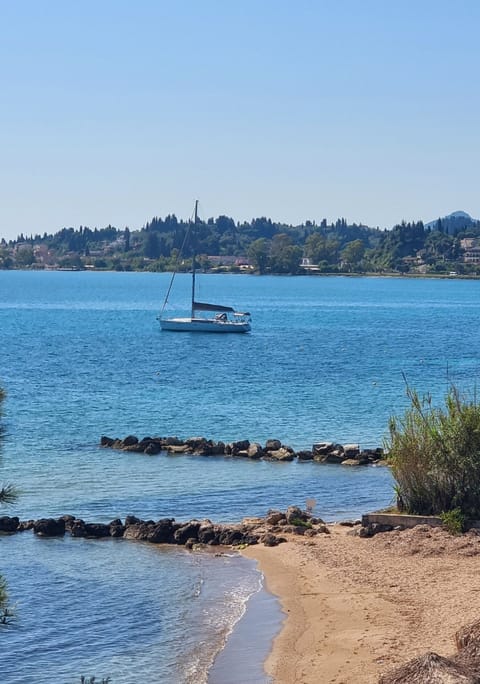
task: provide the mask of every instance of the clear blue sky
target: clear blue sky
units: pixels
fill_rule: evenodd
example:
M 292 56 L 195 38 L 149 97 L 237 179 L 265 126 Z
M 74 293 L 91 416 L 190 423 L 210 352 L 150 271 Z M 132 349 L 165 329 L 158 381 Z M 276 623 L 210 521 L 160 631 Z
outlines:
M 46 0 L 0 0 L 0 151 L 0 237 L 57 231 L 65 226 L 140 227 L 154 215 L 190 216 L 194 198 L 200 198 L 203 217 L 225 214 L 241 220 L 263 215 L 293 223 L 344 216 L 349 220 L 387 228 L 400 220 L 429 219 L 462 209 L 480 218 L 478 171 L 480 156 L 480 65 L 479 52 L 480 2 L 476 0 L 149 0 Z

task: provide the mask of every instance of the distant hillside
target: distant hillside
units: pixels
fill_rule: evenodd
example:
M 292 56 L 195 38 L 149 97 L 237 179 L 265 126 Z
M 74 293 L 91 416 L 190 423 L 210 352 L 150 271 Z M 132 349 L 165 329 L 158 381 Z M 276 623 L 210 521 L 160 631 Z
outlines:
M 454 235 L 461 231 L 471 227 L 478 226 L 479 222 L 478 219 L 474 219 L 467 213 L 463 211 L 456 211 L 448 215 L 431 221 L 425 225 L 425 228 L 435 230 L 440 230 L 440 231 L 450 235 Z

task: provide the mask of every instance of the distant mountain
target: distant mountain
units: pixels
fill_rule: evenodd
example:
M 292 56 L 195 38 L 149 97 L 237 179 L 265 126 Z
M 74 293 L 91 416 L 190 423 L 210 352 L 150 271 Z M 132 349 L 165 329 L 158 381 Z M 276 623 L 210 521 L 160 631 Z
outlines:
M 448 234 L 454 234 L 464 229 L 478 225 L 478 220 L 473 218 L 467 213 L 463 211 L 456 211 L 448 215 L 431 221 L 425 225 L 425 228 L 429 228 L 433 230 L 438 229 Z

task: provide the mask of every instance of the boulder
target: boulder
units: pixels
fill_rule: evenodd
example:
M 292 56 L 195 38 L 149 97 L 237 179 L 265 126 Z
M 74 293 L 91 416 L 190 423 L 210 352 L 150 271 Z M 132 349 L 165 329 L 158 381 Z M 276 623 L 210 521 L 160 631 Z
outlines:
M 110 536 L 116 538 L 123 537 L 126 528 L 125 527 L 120 519 L 116 519 L 111 521 L 109 525 L 110 531 Z
M 361 461 L 357 459 L 353 458 L 347 458 L 341 462 L 342 467 L 343 466 L 358 466 L 362 465 Z
M 122 440 L 122 444 L 123 448 L 132 446 L 137 444 L 139 440 L 136 436 L 132 435 L 129 435 Z
M 125 527 L 142 523 L 143 521 L 135 516 L 131 515 L 127 515 L 125 519 Z
M 357 458 L 360 454 L 360 448 L 358 444 L 345 444 L 347 445 L 343 445 L 343 450 L 345 457 L 349 459 L 353 459 Z
M 219 541 L 218 540 L 219 535 L 216 530 L 213 524 L 209 523 L 202 523 L 199 528 L 197 534 L 198 542 L 204 544 L 214 545 L 218 545 Z
M 306 512 L 301 510 L 298 506 L 289 506 L 286 511 L 285 516 L 286 520 L 289 525 L 295 525 L 297 521 L 301 521 L 305 522 L 309 521 L 310 517 Z
M 264 458 L 268 458 L 269 460 L 282 461 L 290 461 L 294 460 L 295 456 L 294 452 L 288 448 L 284 447 L 279 448 L 281 449 L 275 450 L 270 450 L 266 451 Z
M 312 450 L 314 456 L 321 456 L 326 455 L 332 451 L 333 451 L 339 446 L 331 442 L 323 442 L 321 443 L 317 443 L 313 445 Z
M 314 460 L 318 461 L 322 463 L 331 464 L 341 464 L 345 457 L 342 449 L 337 449 L 327 454 L 322 456 L 318 455 L 314 455 Z
M 110 525 L 106 524 L 98 523 L 85 523 L 85 529 L 86 537 L 93 538 L 97 538 L 110 537 Z
M 62 518 L 58 519 L 49 518 L 47 519 L 41 519 L 34 521 L 33 528 L 34 533 L 40 536 L 50 537 L 57 536 L 63 536 L 65 533 L 65 522 Z
M 309 461 L 313 459 L 313 452 L 311 451 L 304 450 L 297 452 L 297 457 L 299 461 Z
M 247 452 L 247 456 L 252 459 L 255 459 L 253 460 L 259 459 L 264 455 L 264 451 L 262 447 L 259 443 L 252 443 L 249 447 Z
M 153 531 L 150 525 L 146 523 L 139 523 L 137 524 L 132 524 L 127 526 L 123 535 L 124 539 L 137 540 L 142 541 L 146 541 L 149 535 Z
M 164 518 L 166 519 L 161 519 L 155 523 L 151 524 L 147 533 L 146 540 L 152 543 L 158 544 L 163 543 L 174 543 L 175 523 L 174 519 Z
M 269 533 L 267 533 L 260 537 L 260 540 L 265 546 L 269 547 L 273 547 L 278 545 L 286 541 L 286 539 L 282 537 L 277 537 L 276 535 Z
M 213 443 L 212 450 L 212 455 L 224 455 L 225 453 L 225 446 L 224 442 L 220 441 L 216 443 Z
M 241 530 L 237 528 L 233 528 L 225 527 L 222 531 L 219 536 L 219 544 L 227 546 L 236 546 L 244 543 L 244 536 Z
M 194 539 L 196 543 L 198 539 L 198 534 L 201 524 L 199 521 L 191 521 L 179 527 L 175 532 L 173 536 L 175 543 L 182 545 L 189 539 Z
M 154 442 L 149 442 L 143 451 L 146 455 L 155 455 L 159 453 L 160 453 L 161 449 L 160 445 L 158 443 Z
M 115 440 L 109 437 L 105 436 L 101 436 L 100 441 L 100 446 L 105 448 L 109 448 L 113 446 Z
M 86 526 L 84 521 L 80 519 L 75 519 L 71 524 L 69 530 L 72 537 L 78 538 L 82 538 L 86 537 Z
M 231 442 L 225 446 L 225 454 L 235 456 L 241 451 L 248 451 L 250 444 L 250 440 L 240 440 L 242 441 Z
M 0 516 L 0 532 L 4 532 L 9 533 L 15 532 L 19 526 L 19 518 L 15 516 L 16 517 L 4 516 Z
M 285 520 L 285 513 L 284 513 L 280 511 L 270 510 L 267 514 L 265 521 L 268 525 L 277 525 L 280 521 Z
M 265 447 L 265 451 L 275 451 L 279 450 L 282 446 L 280 440 L 276 439 L 268 439 L 266 442 Z

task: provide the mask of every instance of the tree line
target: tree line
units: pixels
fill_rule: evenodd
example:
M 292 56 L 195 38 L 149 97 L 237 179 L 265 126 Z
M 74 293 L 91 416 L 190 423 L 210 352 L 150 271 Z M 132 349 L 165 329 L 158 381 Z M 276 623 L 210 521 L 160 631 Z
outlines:
M 325 219 L 318 223 L 308 220 L 298 225 L 279 223 L 263 217 L 240 223 L 225 215 L 198 221 L 194 233 L 190 231 L 191 223 L 171 214 L 164 218 L 154 217 L 139 230 L 118 229 L 110 225 L 101 229 L 82 226 L 78 229 L 65 228 L 51 235 L 20 235 L 16 240 L 0 242 L 0 268 L 30 267 L 53 260 L 60 266 L 75 267 L 116 268 L 120 270 L 170 270 L 182 254 L 181 267 L 190 269 L 193 250 L 200 268 L 212 268 L 211 256 L 243 257 L 258 273 L 298 273 L 303 271 L 302 259 L 321 273 L 350 272 L 391 272 L 408 273 L 422 265 L 425 272 L 440 272 L 451 269 L 463 271 L 477 267 L 462 266 L 461 238 L 480 237 L 480 223 L 467 216 L 442 219 L 426 226 L 421 222 L 402 222 L 390 230 L 369 227 L 361 224 L 349 223 L 342 217 L 330 223 Z

